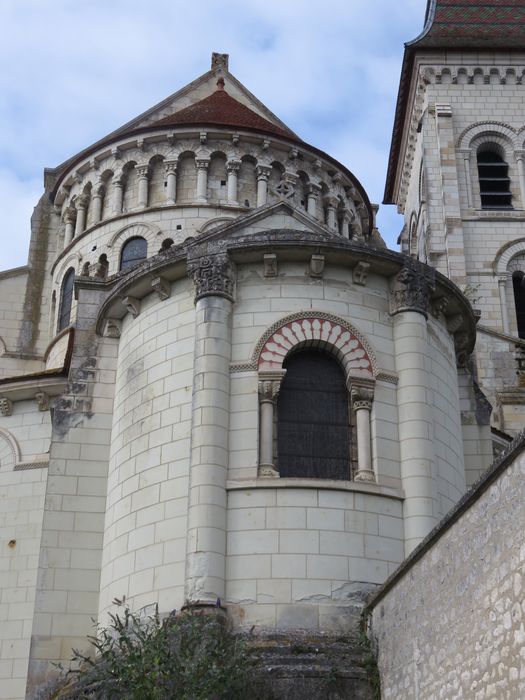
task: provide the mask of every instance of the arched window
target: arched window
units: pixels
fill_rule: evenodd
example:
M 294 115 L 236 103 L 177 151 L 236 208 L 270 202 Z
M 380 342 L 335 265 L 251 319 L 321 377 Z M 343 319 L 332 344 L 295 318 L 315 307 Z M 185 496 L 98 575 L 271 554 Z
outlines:
M 350 457 L 349 401 L 344 373 L 335 358 L 321 351 L 303 350 L 289 356 L 282 365 L 287 370 L 280 389 L 277 407 L 278 423 L 277 427 L 278 469 L 281 477 L 298 477 L 349 480 L 351 476 Z
M 482 209 L 505 209 L 512 208 L 510 186 L 510 179 L 508 176 L 508 165 L 500 155 L 494 150 L 480 150 L 477 155 L 477 161 L 481 202 Z
M 60 300 L 60 306 L 58 324 L 58 331 L 60 331 L 67 327 L 70 323 L 74 284 L 75 273 L 73 268 L 69 268 L 64 276 L 62 284 Z
M 518 337 L 525 339 L 525 274 L 521 271 L 515 271 L 512 275 L 512 280 L 513 286 L 516 317 L 518 333 Z
M 120 263 L 120 271 L 125 270 L 135 266 L 147 258 L 147 241 L 141 237 L 135 237 L 126 241 L 122 248 Z

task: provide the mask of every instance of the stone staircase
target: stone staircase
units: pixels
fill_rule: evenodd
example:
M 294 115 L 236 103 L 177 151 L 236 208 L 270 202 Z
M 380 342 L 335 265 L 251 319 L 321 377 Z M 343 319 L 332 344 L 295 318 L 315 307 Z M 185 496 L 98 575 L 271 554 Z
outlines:
M 273 634 L 265 636 L 251 636 L 245 640 L 256 661 L 256 673 L 261 685 L 261 691 L 252 697 L 262 700 L 270 699 L 275 700 L 305 700 L 376 700 L 379 696 L 370 685 L 365 667 L 370 657 L 368 650 L 360 645 L 358 639 L 348 637 L 294 633 L 293 635 L 286 634 Z

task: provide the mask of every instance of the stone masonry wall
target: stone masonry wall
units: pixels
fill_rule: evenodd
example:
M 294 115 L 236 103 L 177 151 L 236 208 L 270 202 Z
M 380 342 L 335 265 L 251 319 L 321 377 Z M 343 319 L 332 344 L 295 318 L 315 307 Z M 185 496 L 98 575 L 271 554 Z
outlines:
M 498 461 L 459 505 L 401 568 L 372 601 L 371 633 L 378 648 L 383 699 L 429 699 L 515 700 L 525 697 L 524 605 L 525 545 L 523 525 L 525 518 L 523 483 L 525 472 L 524 435 L 513 444 L 515 450 Z

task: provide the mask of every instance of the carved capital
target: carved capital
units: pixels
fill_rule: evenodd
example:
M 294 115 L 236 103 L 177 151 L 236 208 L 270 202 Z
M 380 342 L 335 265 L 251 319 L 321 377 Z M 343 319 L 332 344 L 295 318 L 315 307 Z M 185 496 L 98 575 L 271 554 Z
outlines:
M 35 394 L 35 398 L 38 405 L 39 411 L 47 411 L 49 408 L 49 397 L 47 393 L 42 391 Z
M 279 393 L 282 381 L 286 373 L 286 369 L 282 371 L 278 371 L 263 373 L 259 374 L 258 390 L 260 402 L 262 403 L 266 402 L 273 403 L 277 400 Z
M 164 166 L 165 164 L 165 173 L 168 174 L 172 173 L 176 173 L 178 165 L 178 161 L 165 161 Z
M 76 198 L 75 203 L 77 210 L 81 209 L 85 209 L 88 207 L 89 203 L 89 197 L 87 194 L 83 194 Z
M 314 183 L 309 183 L 307 186 L 307 190 L 308 196 L 312 197 L 316 199 L 319 197 L 321 191 L 321 187 L 318 185 Z
M 64 220 L 66 224 L 74 224 L 76 219 L 76 210 L 73 206 L 69 206 L 65 211 L 64 216 Z
M 257 179 L 260 180 L 268 181 L 269 178 L 271 174 L 272 169 L 271 166 L 258 165 L 257 170 Z
M 3 417 L 7 417 L 12 415 L 12 410 L 13 404 L 8 398 L 4 397 L 0 397 L 0 413 Z
M 103 335 L 105 337 L 116 338 L 120 338 L 121 332 L 121 321 L 116 319 L 107 319 L 104 326 Z
M 328 195 L 324 197 L 324 202 L 327 208 L 330 209 L 330 208 L 336 210 L 338 207 L 340 202 L 338 198 L 336 196 L 332 195 Z
M 352 406 L 355 411 L 362 410 L 371 411 L 374 395 L 374 391 L 372 387 L 357 386 L 353 386 L 351 392 Z
M 435 299 L 432 303 L 432 313 L 434 317 L 438 318 L 440 315 L 445 313 L 449 303 L 449 298 L 444 296 Z
M 159 276 L 154 278 L 151 282 L 151 286 L 157 294 L 161 300 L 165 300 L 171 296 L 171 286 L 163 277 Z
M 218 296 L 226 298 L 233 302 L 234 300 L 234 268 L 227 254 L 218 254 L 214 255 L 206 256 L 188 262 L 188 274 L 192 279 L 196 288 L 195 301 L 207 296 Z
M 238 173 L 240 169 L 241 165 L 241 161 L 235 160 L 229 160 L 226 164 L 226 166 L 227 172 Z
M 197 170 L 207 170 L 209 166 L 210 160 L 206 158 L 199 158 L 195 160 L 196 166 Z
M 377 483 L 376 480 L 375 473 L 371 470 L 360 470 L 355 474 L 354 481 L 359 482 L 373 483 Z
M 122 299 L 122 303 L 126 308 L 127 310 L 132 316 L 134 318 L 138 317 L 140 310 L 140 300 L 131 296 L 127 296 Z
M 137 173 L 137 177 L 140 179 L 148 179 L 149 177 L 149 166 L 147 165 L 143 165 L 141 166 L 137 166 L 136 169 Z
M 359 261 L 353 269 L 352 274 L 354 284 L 365 286 L 367 282 L 368 273 L 371 264 L 363 261 Z
M 430 300 L 430 294 L 435 286 L 435 274 L 434 270 L 415 261 L 408 261 L 408 259 L 406 264 L 392 280 L 390 298 L 392 315 L 405 311 L 415 311 L 421 313 L 427 318 Z

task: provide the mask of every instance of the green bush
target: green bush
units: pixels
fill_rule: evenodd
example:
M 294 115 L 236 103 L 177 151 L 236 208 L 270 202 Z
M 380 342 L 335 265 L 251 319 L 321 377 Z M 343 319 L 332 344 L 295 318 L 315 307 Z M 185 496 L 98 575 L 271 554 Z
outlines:
M 244 644 L 228 631 L 219 610 L 211 612 L 190 611 L 160 619 L 157 607 L 154 614 L 149 616 L 138 615 L 125 607 L 122 614 L 110 615 L 111 623 L 108 628 L 98 628 L 97 636 L 89 638 L 96 652 L 94 659 L 74 650 L 71 669 L 60 669 L 58 677 L 41 689 L 37 700 L 172 700 L 233 700 L 243 697 L 260 697 L 251 686 L 251 693 L 247 692 L 251 663 Z

